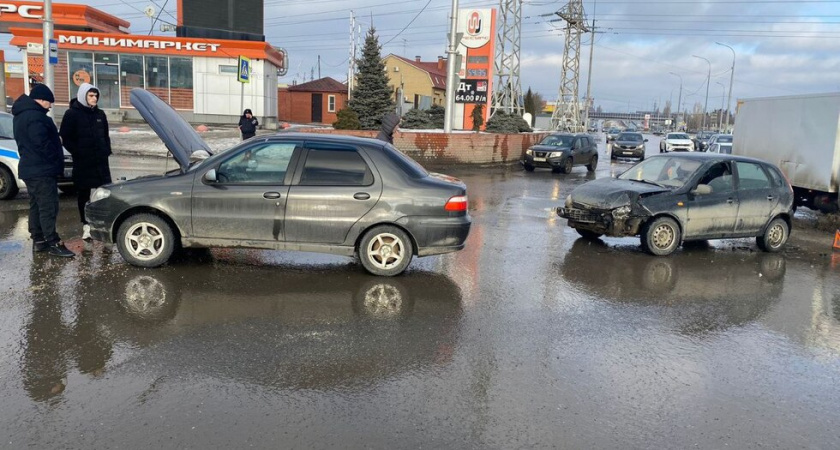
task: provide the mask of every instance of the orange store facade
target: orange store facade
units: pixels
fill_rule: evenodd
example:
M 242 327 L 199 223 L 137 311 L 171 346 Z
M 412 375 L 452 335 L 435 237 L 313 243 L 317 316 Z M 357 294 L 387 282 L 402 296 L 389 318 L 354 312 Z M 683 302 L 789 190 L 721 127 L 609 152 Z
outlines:
M 128 101 L 132 88 L 144 88 L 168 102 L 189 121 L 207 123 L 237 123 L 243 107 L 251 109 L 264 125 L 271 128 L 277 125 L 277 79 L 285 71 L 287 60 L 283 51 L 261 41 L 241 41 L 126 34 L 128 23 L 89 7 L 81 5 L 54 4 L 56 30 L 53 37 L 58 41 L 58 64 L 54 66 L 54 85 L 57 115 L 62 115 L 84 81 L 95 84 L 100 89 L 100 106 L 113 116 L 130 119 L 141 118 Z M 43 42 L 40 28 L 21 26 L 21 18 L 4 12 L 0 17 L 0 30 L 10 32 L 12 36 L 10 43 L 20 49 L 23 57 L 24 80 L 41 82 L 43 74 L 43 56 L 27 52 Z M 251 59 L 250 82 L 243 85 L 237 81 L 239 55 Z M 41 4 L 30 2 L 9 2 L 22 5 Z M 28 16 L 37 16 L 37 11 L 27 10 Z M 41 19 L 23 18 L 36 21 L 40 27 Z M 0 2 L 0 11 L 5 3 Z

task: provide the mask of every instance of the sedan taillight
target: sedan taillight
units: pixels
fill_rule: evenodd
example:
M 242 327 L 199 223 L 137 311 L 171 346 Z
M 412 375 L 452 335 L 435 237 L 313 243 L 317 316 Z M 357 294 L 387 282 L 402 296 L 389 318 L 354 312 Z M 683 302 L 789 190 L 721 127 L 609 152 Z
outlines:
M 456 212 L 463 211 L 467 211 L 468 205 L 468 197 L 465 195 L 461 196 L 455 196 L 450 198 L 447 202 L 445 206 L 446 211 Z

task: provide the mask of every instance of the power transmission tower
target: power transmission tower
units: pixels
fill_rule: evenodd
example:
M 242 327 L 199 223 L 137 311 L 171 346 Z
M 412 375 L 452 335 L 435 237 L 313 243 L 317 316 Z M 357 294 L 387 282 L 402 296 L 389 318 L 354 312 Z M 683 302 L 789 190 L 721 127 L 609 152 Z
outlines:
M 522 0 L 500 0 L 501 21 L 502 25 L 497 36 L 498 45 L 495 57 L 496 86 L 496 92 L 493 98 L 491 115 L 498 111 L 520 116 L 523 114 L 522 95 L 520 77 L 521 19 Z
M 568 4 L 555 13 L 566 23 L 565 30 L 565 41 L 563 61 L 558 101 L 552 116 L 552 127 L 556 129 L 574 132 L 584 131 L 580 113 L 581 105 L 579 100 L 580 62 L 580 46 L 582 34 L 589 31 L 586 22 L 582 0 L 570 0 Z

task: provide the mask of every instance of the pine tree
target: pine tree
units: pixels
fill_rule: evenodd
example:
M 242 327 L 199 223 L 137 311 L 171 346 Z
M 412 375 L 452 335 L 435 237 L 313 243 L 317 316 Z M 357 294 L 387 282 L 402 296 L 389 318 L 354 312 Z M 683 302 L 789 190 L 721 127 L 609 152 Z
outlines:
M 359 70 L 356 76 L 357 86 L 353 89 L 349 106 L 357 113 L 362 129 L 373 130 L 379 129 L 381 125 L 381 120 L 386 113 L 394 111 L 395 106 L 391 98 L 391 90 L 389 86 L 384 64 L 380 52 L 381 48 L 374 28 L 370 28 L 366 37 L 361 59 L 357 61 Z

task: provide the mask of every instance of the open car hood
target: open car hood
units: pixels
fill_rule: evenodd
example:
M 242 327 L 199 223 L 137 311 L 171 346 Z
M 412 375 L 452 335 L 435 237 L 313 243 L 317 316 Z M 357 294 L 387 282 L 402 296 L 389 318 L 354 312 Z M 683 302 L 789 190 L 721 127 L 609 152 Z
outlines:
M 208 154 L 212 154 L 209 147 L 192 127 L 169 105 L 153 94 L 143 89 L 137 88 L 131 90 L 130 99 L 131 103 L 156 133 L 181 167 L 182 172 L 186 171 L 190 164 L 190 156 L 197 151 L 204 151 Z

